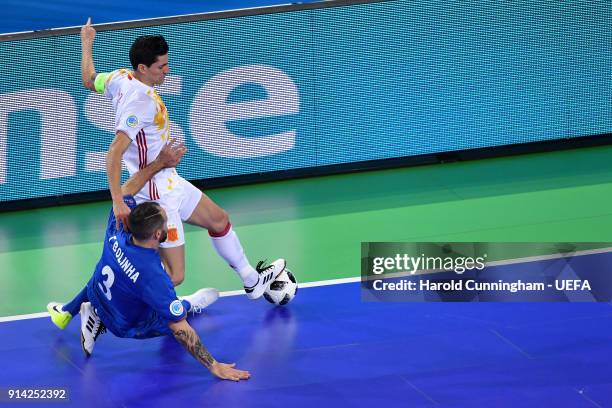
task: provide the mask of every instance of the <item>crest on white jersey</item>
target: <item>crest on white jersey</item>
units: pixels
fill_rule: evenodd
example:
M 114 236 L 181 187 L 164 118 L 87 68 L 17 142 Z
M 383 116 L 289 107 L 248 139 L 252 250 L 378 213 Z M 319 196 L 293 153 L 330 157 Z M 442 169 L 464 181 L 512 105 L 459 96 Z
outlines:
M 138 118 L 134 115 L 130 115 L 126 120 L 126 125 L 133 128 L 137 126 L 138 124 Z

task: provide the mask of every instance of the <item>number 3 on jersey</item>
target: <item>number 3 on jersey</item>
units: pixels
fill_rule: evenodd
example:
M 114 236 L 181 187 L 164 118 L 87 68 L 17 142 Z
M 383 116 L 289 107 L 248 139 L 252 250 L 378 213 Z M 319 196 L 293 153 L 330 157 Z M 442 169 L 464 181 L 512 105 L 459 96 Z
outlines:
M 101 272 L 102 274 L 106 276 L 106 278 L 103 283 L 104 285 L 103 287 L 101 283 L 98 283 L 99 288 L 100 288 L 106 297 L 109 301 L 112 300 L 112 295 L 110 289 L 114 282 L 114 273 L 112 269 L 108 266 L 104 266 Z

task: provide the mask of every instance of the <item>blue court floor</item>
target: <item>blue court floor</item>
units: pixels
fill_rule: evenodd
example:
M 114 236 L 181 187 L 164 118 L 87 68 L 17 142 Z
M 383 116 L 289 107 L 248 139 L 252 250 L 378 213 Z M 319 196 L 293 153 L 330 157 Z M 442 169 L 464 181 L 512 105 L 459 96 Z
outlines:
M 99 338 L 92 357 L 86 360 L 80 347 L 78 317 L 64 331 L 60 331 L 46 318 L 0 323 L 0 385 L 19 387 L 63 387 L 69 390 L 69 403 L 21 403 L 17 406 L 135 407 L 439 407 L 612 407 L 612 306 L 608 303 L 407 303 L 361 302 L 359 282 L 300 289 L 295 301 L 286 307 L 273 307 L 265 301 L 251 301 L 243 296 L 223 297 L 203 314 L 190 319 L 206 346 L 219 361 L 236 363 L 239 368 L 250 370 L 253 376 L 249 381 L 237 383 L 216 380 L 172 338 L 142 340 L 120 339 L 107 332 Z

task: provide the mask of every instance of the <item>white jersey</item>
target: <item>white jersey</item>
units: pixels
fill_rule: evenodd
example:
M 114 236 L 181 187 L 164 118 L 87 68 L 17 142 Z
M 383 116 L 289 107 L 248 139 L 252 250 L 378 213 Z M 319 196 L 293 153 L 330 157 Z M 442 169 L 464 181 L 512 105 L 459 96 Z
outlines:
M 167 109 L 155 89 L 141 82 L 134 77 L 133 72 L 126 69 L 119 69 L 107 75 L 104 82 L 104 95 L 111 99 L 115 113 L 115 130 L 125 132 L 132 141 L 123 156 L 123 160 L 131 176 L 132 175 L 152 162 L 158 155 L 164 145 L 168 143 L 170 134 Z M 172 190 L 177 184 L 179 178 L 174 168 L 166 168 L 157 173 L 136 196 L 138 202 L 146 200 L 158 200 Z

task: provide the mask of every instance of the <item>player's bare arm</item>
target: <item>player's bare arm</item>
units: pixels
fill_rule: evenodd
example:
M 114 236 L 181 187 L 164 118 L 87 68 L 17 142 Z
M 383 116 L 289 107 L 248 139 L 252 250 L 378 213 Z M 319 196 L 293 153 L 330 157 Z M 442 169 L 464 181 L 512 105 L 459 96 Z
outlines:
M 198 335 L 192 327 L 184 319 L 178 322 L 171 322 L 169 326 L 178 342 L 195 358 L 207 368 L 209 369 L 212 374 L 221 379 L 225 379 L 235 381 L 245 380 L 250 378 L 250 372 L 234 368 L 235 364 L 228 364 L 217 362 L 202 343 Z
M 145 185 L 156 173 L 165 168 L 177 167 L 187 150 L 183 143 L 176 144 L 176 139 L 172 139 L 164 146 L 155 160 L 144 168 L 136 173 L 125 182 L 122 187 L 122 195 L 134 195 L 144 187 Z
M 82 80 L 83 84 L 86 88 L 95 92 L 95 88 L 94 84 L 96 76 L 95 66 L 94 66 L 92 50 L 96 31 L 91 24 L 91 18 L 89 18 L 86 24 L 81 29 L 81 44 L 82 48 L 81 71 Z
M 106 167 L 109 186 L 113 203 L 113 211 L 115 215 L 118 229 L 121 222 L 127 226 L 127 219 L 130 213 L 129 207 L 124 203 L 121 185 L 121 170 L 122 156 L 132 142 L 128 135 L 121 131 L 117 131 L 116 135 L 108 150 L 106 158 Z

